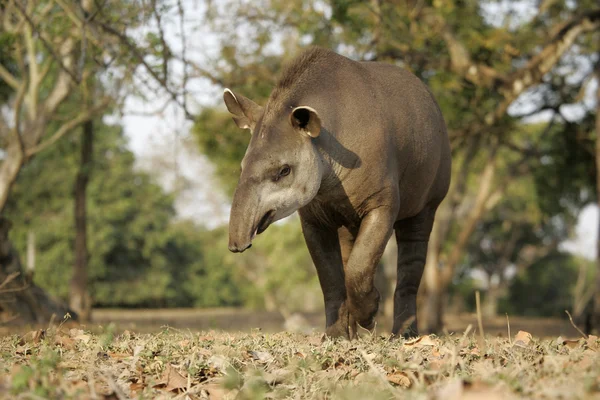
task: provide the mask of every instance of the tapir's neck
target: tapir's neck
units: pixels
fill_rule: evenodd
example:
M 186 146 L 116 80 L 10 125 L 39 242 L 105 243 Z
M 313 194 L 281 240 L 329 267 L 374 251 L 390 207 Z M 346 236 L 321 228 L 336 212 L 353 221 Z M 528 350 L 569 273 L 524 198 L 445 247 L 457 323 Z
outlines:
M 354 169 L 360 167 L 361 161 L 359 157 L 353 152 L 342 145 L 335 136 L 326 130 L 322 130 L 321 135 L 316 139 L 315 144 L 320 156 L 321 162 L 323 166 L 323 170 L 321 186 L 319 193 L 325 193 L 328 191 L 338 189 L 341 185 L 348 177 Z

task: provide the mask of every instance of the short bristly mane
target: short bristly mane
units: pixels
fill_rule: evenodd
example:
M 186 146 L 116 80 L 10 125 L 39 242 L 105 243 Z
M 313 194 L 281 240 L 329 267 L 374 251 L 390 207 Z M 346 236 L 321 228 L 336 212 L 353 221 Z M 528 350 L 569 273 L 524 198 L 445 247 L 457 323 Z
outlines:
M 272 99 L 275 99 L 279 94 L 287 89 L 290 89 L 292 86 L 300 81 L 305 73 L 310 70 L 311 65 L 314 65 L 318 60 L 331 53 L 331 50 L 318 47 L 312 47 L 302 53 L 294 59 L 286 66 L 284 68 L 280 78 L 272 94 Z

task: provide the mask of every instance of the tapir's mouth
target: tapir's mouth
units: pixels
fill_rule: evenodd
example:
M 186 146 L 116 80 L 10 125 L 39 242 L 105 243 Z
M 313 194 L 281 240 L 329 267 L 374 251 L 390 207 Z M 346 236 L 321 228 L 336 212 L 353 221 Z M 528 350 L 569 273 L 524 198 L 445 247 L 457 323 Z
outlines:
M 271 210 L 265 214 L 261 219 L 257 225 L 256 231 L 256 234 L 260 234 L 265 231 L 272 222 L 275 214 L 275 210 Z

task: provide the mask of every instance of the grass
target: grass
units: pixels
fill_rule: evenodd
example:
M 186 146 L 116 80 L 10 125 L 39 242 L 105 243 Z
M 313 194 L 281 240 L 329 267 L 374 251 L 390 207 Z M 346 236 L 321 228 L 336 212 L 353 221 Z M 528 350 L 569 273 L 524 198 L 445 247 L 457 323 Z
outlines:
M 0 338 L 0 398 L 89 398 L 112 399 L 138 398 L 221 399 L 308 398 L 370 399 L 549 398 L 600 398 L 600 341 L 595 337 L 567 340 L 562 338 L 539 340 L 524 332 L 519 332 L 511 338 L 481 338 L 468 330 L 463 334 L 440 337 L 424 336 L 412 341 L 395 340 L 366 333 L 353 342 L 323 339 L 321 334 L 264 333 L 257 331 L 236 334 L 213 331 L 194 333 L 167 328 L 156 334 L 116 333 L 111 325 L 96 333 L 58 325 L 45 331 L 34 331 L 22 336 L 11 335 Z

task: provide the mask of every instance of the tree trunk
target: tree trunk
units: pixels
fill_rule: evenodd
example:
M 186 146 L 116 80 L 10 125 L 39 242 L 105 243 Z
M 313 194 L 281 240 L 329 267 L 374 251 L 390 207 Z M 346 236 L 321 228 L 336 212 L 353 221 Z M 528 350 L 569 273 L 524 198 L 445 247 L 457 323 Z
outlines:
M 491 318 L 497 316 L 498 303 L 501 291 L 500 284 L 496 284 L 492 283 L 493 274 L 488 277 L 488 287 L 483 300 L 481 307 L 481 311 L 483 316 L 487 318 Z
M 87 282 L 88 278 L 87 271 L 88 258 L 87 239 L 86 193 L 92 164 L 93 140 L 93 120 L 87 120 L 82 127 L 82 135 L 80 167 L 76 179 L 74 191 L 75 203 L 75 227 L 76 231 L 75 242 L 75 260 L 72 279 L 70 285 L 70 307 L 78 314 L 81 321 L 89 321 L 91 310 L 91 300 L 87 288 Z
M 600 213 L 600 60 L 596 62 L 596 77 L 598 85 L 597 90 L 596 119 L 596 170 L 597 200 L 599 215 Z M 593 328 L 596 332 L 600 332 L 600 215 L 599 220 L 597 242 L 597 263 L 595 285 L 595 290 L 593 304 L 593 313 L 592 322 Z
M 24 275 L 21 263 L 17 253 L 10 241 L 8 235 L 11 225 L 7 219 L 0 217 L 0 324 L 7 324 L 44 323 L 50 320 L 53 315 L 60 319 L 69 312 L 74 320 L 78 316 L 60 302 L 50 297 L 32 282 L 31 278 Z
M 14 141 L 9 141 L 8 146 L 4 149 L 5 153 L 5 157 L 0 166 L 0 216 L 8 200 L 8 197 L 13 184 L 16 180 L 24 162 L 24 156 L 19 146 L 19 142 L 12 140 Z

